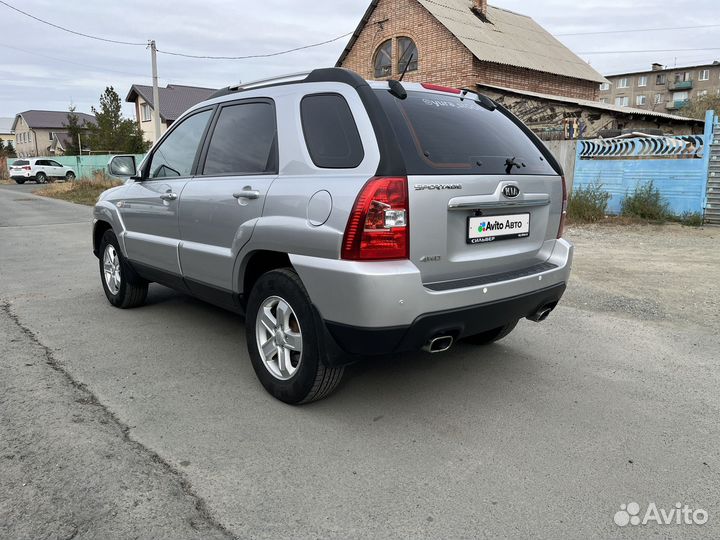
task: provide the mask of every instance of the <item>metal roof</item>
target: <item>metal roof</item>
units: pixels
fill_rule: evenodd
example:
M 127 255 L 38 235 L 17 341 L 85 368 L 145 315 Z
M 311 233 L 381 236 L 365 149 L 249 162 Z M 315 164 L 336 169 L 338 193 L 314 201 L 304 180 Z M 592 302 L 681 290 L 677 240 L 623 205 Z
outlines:
M 57 111 L 29 110 L 16 115 L 11 128 L 15 130 L 18 118 L 22 117 L 27 125 L 32 129 L 65 129 L 68 119 L 69 111 Z M 76 112 L 75 114 L 79 117 L 79 121 L 81 125 L 85 122 L 92 124 L 96 123 L 95 116 L 86 113 Z
M 604 77 L 554 37 L 531 18 L 514 12 L 488 5 L 487 22 L 483 21 L 471 8 L 475 5 L 474 0 L 416 0 L 426 9 L 444 26 L 479 60 L 534 70 L 599 83 L 608 82 Z M 373 0 L 350 41 L 338 61 L 339 66 L 347 55 L 378 4 L 380 0 Z
M 655 117 L 679 122 L 704 124 L 703 120 L 688 118 L 670 114 L 636 108 L 619 106 L 611 104 L 588 100 L 539 93 L 535 92 L 478 83 L 477 86 L 481 88 L 486 88 L 501 92 L 512 93 L 547 100 L 570 104 L 588 108 L 592 108 L 609 112 L 620 113 L 628 115 Z
M 211 88 L 187 86 L 181 85 L 169 85 L 164 88 L 159 88 L 160 110 L 161 119 L 167 121 L 173 121 L 180 117 L 184 112 L 193 106 L 209 98 L 216 90 Z M 152 86 L 140 85 L 133 84 L 126 98 L 126 102 L 135 102 L 139 94 L 152 108 L 153 104 L 153 95 Z

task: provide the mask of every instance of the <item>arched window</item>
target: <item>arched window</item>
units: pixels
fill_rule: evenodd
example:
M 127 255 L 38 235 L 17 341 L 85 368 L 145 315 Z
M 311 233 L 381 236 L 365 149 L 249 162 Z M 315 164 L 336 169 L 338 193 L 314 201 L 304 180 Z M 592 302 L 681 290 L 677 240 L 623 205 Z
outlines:
M 386 77 L 392 75 L 392 40 L 387 40 L 381 44 L 375 54 L 374 63 L 374 77 Z
M 397 39 L 398 57 L 398 67 L 397 71 L 399 75 L 405 70 L 407 65 L 407 71 L 416 71 L 418 68 L 418 50 L 413 40 L 407 37 L 401 37 Z

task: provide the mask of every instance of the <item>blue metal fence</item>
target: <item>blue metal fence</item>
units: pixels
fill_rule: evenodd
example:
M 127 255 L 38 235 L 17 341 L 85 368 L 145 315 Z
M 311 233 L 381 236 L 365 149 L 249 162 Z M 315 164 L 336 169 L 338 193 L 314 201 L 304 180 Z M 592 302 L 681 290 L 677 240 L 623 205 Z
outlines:
M 574 189 L 585 185 L 599 184 L 612 195 L 608 205 L 608 211 L 613 214 L 619 214 L 622 200 L 637 187 L 651 181 L 667 201 L 672 212 L 679 215 L 685 212 L 703 212 L 708 176 L 709 145 L 711 144 L 714 113 L 708 112 L 704 136 L 646 137 L 579 141 L 574 178 Z
M 106 171 L 108 162 L 113 155 L 92 155 L 88 156 L 62 156 L 52 158 L 65 166 L 73 168 L 76 174 L 77 178 L 88 179 L 93 179 L 95 175 L 98 171 Z M 144 157 L 144 153 L 135 155 L 137 165 L 141 162 Z

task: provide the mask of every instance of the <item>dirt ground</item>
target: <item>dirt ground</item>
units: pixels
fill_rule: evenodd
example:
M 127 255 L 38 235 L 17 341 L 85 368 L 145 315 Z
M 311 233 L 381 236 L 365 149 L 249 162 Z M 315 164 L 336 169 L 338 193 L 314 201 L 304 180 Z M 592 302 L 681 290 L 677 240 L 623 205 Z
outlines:
M 575 260 L 570 284 L 563 302 L 582 309 L 611 312 L 616 315 L 674 323 L 678 318 L 704 327 L 717 328 L 720 323 L 720 227 L 691 228 L 676 224 L 654 225 L 623 225 L 597 224 L 570 227 L 567 236 L 576 245 Z

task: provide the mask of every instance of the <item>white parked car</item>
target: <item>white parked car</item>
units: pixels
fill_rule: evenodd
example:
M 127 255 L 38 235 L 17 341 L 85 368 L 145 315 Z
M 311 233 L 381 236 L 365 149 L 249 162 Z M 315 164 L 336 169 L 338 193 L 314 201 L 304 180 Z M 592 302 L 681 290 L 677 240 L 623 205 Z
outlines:
M 27 181 L 32 180 L 40 184 L 60 178 L 70 181 L 76 178 L 75 172 L 70 168 L 62 165 L 56 161 L 46 158 L 39 157 L 37 158 L 29 158 L 19 159 L 13 162 L 9 168 L 10 177 L 18 184 L 23 184 Z

